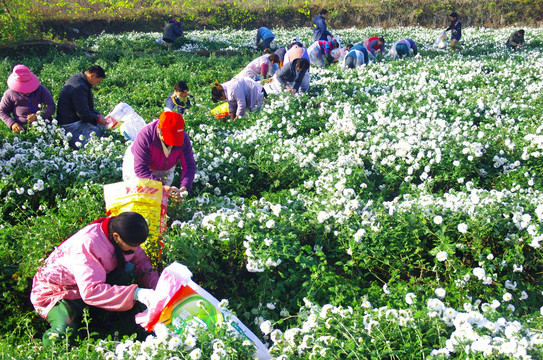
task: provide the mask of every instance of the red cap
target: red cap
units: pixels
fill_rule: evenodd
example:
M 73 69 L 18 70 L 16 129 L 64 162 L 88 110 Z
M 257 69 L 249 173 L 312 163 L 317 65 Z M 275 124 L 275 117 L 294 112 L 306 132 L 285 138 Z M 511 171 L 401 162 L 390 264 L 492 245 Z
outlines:
M 165 144 L 169 146 L 182 146 L 184 143 L 184 131 L 185 125 L 184 120 L 181 114 L 174 112 L 169 111 L 161 113 L 159 122 L 158 127 L 162 132 L 162 137 Z

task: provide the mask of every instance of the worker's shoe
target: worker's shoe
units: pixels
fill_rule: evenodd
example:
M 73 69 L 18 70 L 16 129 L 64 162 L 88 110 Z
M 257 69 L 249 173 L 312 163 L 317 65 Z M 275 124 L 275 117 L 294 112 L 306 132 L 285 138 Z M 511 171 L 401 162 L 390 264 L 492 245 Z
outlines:
M 73 339 L 73 335 L 79 327 L 82 318 L 83 308 L 77 302 L 63 299 L 58 302 L 49 312 L 47 316 L 47 320 L 51 326 L 43 335 L 42 340 L 44 347 L 50 347 L 55 342 L 64 339 L 68 336 L 69 341 Z

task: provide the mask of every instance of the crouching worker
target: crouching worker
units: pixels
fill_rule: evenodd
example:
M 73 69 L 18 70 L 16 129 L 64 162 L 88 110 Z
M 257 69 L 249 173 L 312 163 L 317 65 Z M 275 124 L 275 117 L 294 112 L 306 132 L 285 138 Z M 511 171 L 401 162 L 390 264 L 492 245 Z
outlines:
M 387 56 L 388 58 L 395 59 L 404 57 L 407 57 L 411 55 L 415 56 L 419 53 L 416 44 L 412 39 L 405 38 L 396 42 L 391 48 Z
M 225 100 L 228 102 L 230 119 L 234 121 L 244 116 L 247 109 L 252 112 L 259 112 L 263 104 L 263 99 L 268 96 L 261 84 L 249 78 L 241 78 L 239 79 L 233 79 L 220 85 L 216 82 L 211 92 L 212 96 L 212 100 L 214 103 Z
M 160 118 L 146 125 L 139 131 L 133 144 L 126 149 L 123 161 L 123 180 L 127 181 L 135 178 L 150 179 L 163 182 L 164 189 L 170 197 L 177 201 L 182 200 L 186 192 L 191 189 L 196 171 L 196 164 L 190 139 L 185 130 L 185 124 L 182 114 L 167 111 L 160 114 Z M 175 168 L 179 162 L 181 166 L 182 174 L 179 188 L 171 186 L 175 175 Z
M 278 71 L 274 76 L 270 85 L 270 89 L 275 93 L 280 93 L 285 89 L 293 94 L 300 92 L 306 92 L 309 87 L 309 69 L 310 65 L 308 60 L 304 58 L 297 58 L 292 61 L 287 63 L 281 68 Z
M 360 66 L 365 65 L 367 66 L 369 62 L 369 56 L 368 52 L 365 47 L 361 44 L 357 44 L 352 47 L 350 52 L 346 56 L 344 60 L 344 67 L 349 69 L 353 69 Z
M 525 31 L 522 29 L 512 33 L 508 39 L 508 40 L 505 45 L 514 51 L 518 49 L 524 49 L 524 45 L 525 41 L 524 39 Z
M 159 277 L 157 271 L 153 269 L 149 259 L 140 245 L 146 241 L 149 231 L 146 220 L 139 213 L 125 212 L 117 216 L 99 219 L 82 229 L 66 240 L 51 253 L 34 277 L 30 299 L 37 312 L 49 322 L 52 327 L 43 334 L 43 346 L 50 346 L 54 338 L 61 338 L 77 331 L 85 308 L 102 312 L 102 318 L 94 317 L 98 321 L 103 320 L 103 316 L 112 312 L 118 312 L 118 316 L 126 316 L 135 329 L 134 312 L 130 311 L 137 301 L 149 306 Z

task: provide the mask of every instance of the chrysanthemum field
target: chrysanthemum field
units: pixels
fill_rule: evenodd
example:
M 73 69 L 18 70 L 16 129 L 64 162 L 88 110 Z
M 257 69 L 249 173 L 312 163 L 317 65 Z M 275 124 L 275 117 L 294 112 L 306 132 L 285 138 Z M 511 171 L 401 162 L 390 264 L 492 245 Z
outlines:
M 543 29 L 526 29 L 526 51 L 512 52 L 503 46 L 513 29 L 464 29 L 461 53 L 432 48 L 441 31 L 418 28 L 333 30 L 345 44 L 358 42 L 377 34 L 384 34 L 389 45 L 406 36 L 418 42 L 421 57 L 377 62 L 351 71 L 332 65 L 323 70 L 311 68 L 310 92 L 300 96 L 270 95 L 261 111 L 234 122 L 213 119 L 210 89 L 214 81 L 225 82 L 258 54 L 253 45 L 256 30 L 191 31 L 169 51 L 154 42 L 160 33 L 104 34 L 79 41 L 79 46 L 97 51 L 93 54 L 34 53 L 0 60 L 0 71 L 6 79 L 14 64 L 25 63 L 56 98 L 66 78 L 96 63 L 106 69 L 107 78 L 94 90 L 97 109 L 106 115 L 120 101 L 128 103 L 148 121 L 158 117 L 175 81 L 185 80 L 198 104 L 184 116 L 198 166 L 195 184 L 184 203 L 170 205 L 162 266 L 177 260 L 190 268 L 194 280 L 220 300 L 266 343 L 274 359 L 420 359 L 543 358 L 543 265 L 541 245 L 543 238 Z M 120 336 L 93 335 L 84 328 L 76 345 L 65 344 L 43 352 L 40 338 L 47 324 L 34 313 L 28 299 L 32 276 L 53 247 L 94 219 L 104 216 L 103 184 L 120 181 L 122 158 L 128 144 L 117 131 L 90 142 L 83 150 L 73 152 L 56 124 L 42 121 L 25 133 L 15 136 L 4 125 L 0 142 L 1 201 L 0 250 L 1 358 L 208 359 L 250 359 L 253 346 L 222 328 L 214 334 L 196 327 L 179 336 L 160 329 L 144 341 Z M 277 43 L 285 45 L 294 35 L 309 46 L 312 29 L 275 30 Z

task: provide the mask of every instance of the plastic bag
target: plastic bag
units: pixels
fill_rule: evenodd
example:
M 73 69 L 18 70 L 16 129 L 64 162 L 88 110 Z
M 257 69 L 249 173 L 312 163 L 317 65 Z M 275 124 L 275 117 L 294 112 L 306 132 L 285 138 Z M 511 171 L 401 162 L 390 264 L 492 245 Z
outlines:
M 129 140 L 134 140 L 137 134 L 146 124 L 142 117 L 133 110 L 128 104 L 122 102 L 117 104 L 113 110 L 106 116 L 106 121 L 111 122 L 121 123 L 120 124 L 119 130 L 124 137 Z
M 246 338 L 254 343 L 257 349 L 256 358 L 263 360 L 271 359 L 269 352 L 259 339 L 241 321 L 226 310 L 221 311 L 218 307 L 219 301 L 191 280 L 192 274 L 188 268 L 181 264 L 175 262 L 164 269 L 157 284 L 154 301 L 146 311 L 136 315 L 136 321 L 150 333 L 159 321 L 171 330 L 180 334 L 184 332 L 186 326 L 194 322 L 206 327 L 210 331 L 214 331 L 217 325 L 227 320 L 233 331 L 239 335 Z
M 434 44 L 434 47 L 441 48 L 439 49 L 444 49 L 447 45 L 448 38 L 446 32 L 443 32 L 443 33 L 439 35 Z
M 159 262 L 164 245 L 161 240 L 162 233 L 166 228 L 166 218 L 168 197 L 161 182 L 149 179 L 141 179 L 137 178 L 122 182 L 104 185 L 104 196 L 106 207 L 106 214 L 109 216 L 115 216 L 128 211 L 138 212 L 147 220 L 149 227 L 149 237 L 142 246 L 154 265 Z
M 227 102 L 225 102 L 212 109 L 210 112 L 215 118 L 220 119 L 225 117 L 229 115 L 229 107 Z

